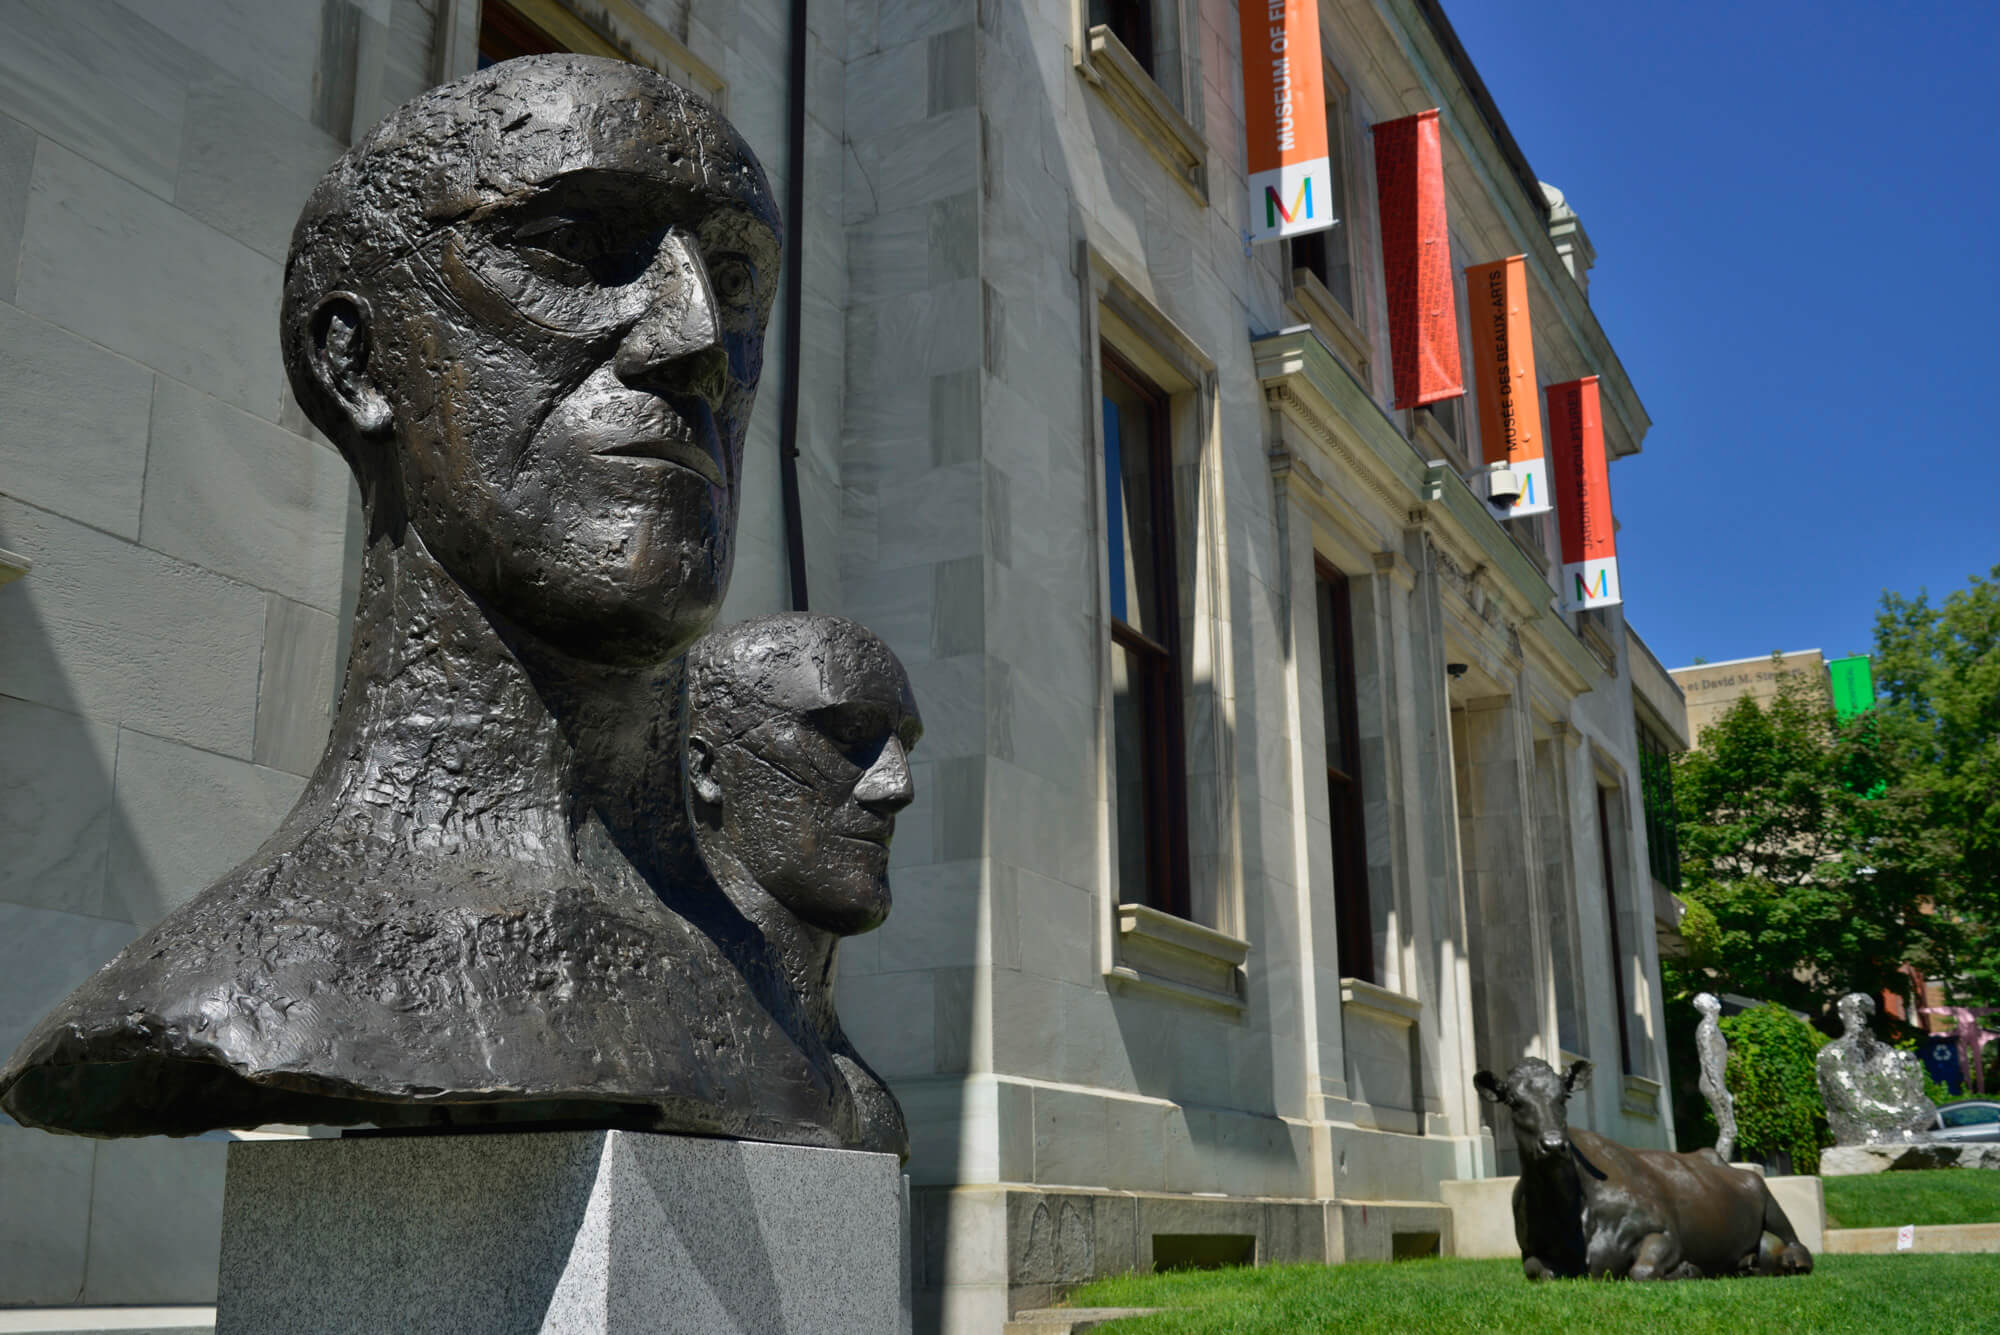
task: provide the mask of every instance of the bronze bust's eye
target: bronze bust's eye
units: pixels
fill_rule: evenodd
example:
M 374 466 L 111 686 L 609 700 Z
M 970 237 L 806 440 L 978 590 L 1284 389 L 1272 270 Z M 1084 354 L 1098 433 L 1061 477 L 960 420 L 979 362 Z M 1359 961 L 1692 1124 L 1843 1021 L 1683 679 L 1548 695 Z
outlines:
M 721 255 L 713 258 L 710 263 L 709 275 L 713 291 L 719 300 L 732 307 L 750 306 L 757 294 L 757 271 L 750 261 L 739 255 Z
M 544 276 L 571 285 L 621 286 L 635 280 L 652 262 L 659 248 L 659 232 L 621 229 L 598 217 L 559 214 L 533 220 L 513 229 L 507 240 L 527 265 Z

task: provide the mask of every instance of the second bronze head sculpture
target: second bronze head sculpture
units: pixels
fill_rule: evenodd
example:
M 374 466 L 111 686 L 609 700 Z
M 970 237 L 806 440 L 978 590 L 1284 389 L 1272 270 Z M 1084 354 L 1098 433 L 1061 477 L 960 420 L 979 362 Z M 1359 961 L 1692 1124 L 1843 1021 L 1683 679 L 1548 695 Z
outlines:
M 835 771 L 796 775 L 831 787 L 792 804 L 697 747 L 694 814 L 685 784 L 685 654 L 716 616 L 729 581 L 743 446 L 782 249 L 778 213 L 757 159 L 725 119 L 659 75 L 620 61 L 553 55 L 506 62 L 427 93 L 393 113 L 328 172 L 303 209 L 287 266 L 281 337 L 295 394 L 356 472 L 367 521 L 364 562 L 345 688 L 326 753 L 296 808 L 259 852 L 148 931 L 44 1020 L 0 1073 L 0 1106 L 24 1123 L 89 1135 L 179 1134 L 276 1122 L 413 1126 L 566 1121 L 903 1152 L 901 1113 L 841 1036 L 827 989 L 834 938 L 875 924 L 888 903 L 856 869 L 881 879 L 894 810 L 906 803 L 915 711 L 893 654 L 851 623 L 800 617 L 730 637 L 708 661 L 747 673 L 739 704 L 800 705 L 793 677 L 759 668 L 764 650 L 834 663 L 830 696 L 765 729 L 841 727 L 896 760 L 860 794 Z M 720 811 L 847 811 L 855 829 L 829 829 L 824 859 L 788 869 L 737 856 L 756 840 L 701 823 Z M 712 669 L 706 699 L 731 693 Z

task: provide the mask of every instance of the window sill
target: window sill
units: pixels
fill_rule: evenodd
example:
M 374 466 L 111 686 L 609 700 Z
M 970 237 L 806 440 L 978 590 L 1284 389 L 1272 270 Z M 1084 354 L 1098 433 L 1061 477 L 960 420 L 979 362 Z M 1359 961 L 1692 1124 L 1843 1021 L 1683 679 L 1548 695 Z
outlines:
M 1627 1074 L 1622 1077 L 1621 1094 L 1621 1108 L 1626 1114 L 1640 1116 L 1655 1120 L 1659 1118 L 1659 1098 L 1662 1088 L 1661 1083 L 1648 1077 Z
M 1128 989 L 1169 996 L 1238 1015 L 1245 1012 L 1246 977 L 1243 965 L 1249 951 L 1249 943 L 1145 905 L 1119 904 L 1116 962 L 1106 977 L 1112 984 Z
M 1423 1004 L 1419 999 L 1396 992 L 1371 982 L 1356 978 L 1341 978 L 1340 985 L 1342 1010 L 1353 1009 L 1404 1028 L 1415 1025 L 1421 1016 Z
M 1319 332 L 1328 346 L 1346 365 L 1357 381 L 1365 388 L 1369 385 L 1369 344 L 1365 330 L 1337 301 L 1315 273 L 1306 268 L 1296 268 L 1292 274 L 1293 285 L 1292 302 L 1295 311 Z
M 1205 143 L 1196 128 L 1175 108 L 1157 84 L 1108 26 L 1099 24 L 1087 30 L 1083 47 L 1074 60 L 1080 75 L 1103 95 L 1110 107 L 1201 206 L 1208 206 Z

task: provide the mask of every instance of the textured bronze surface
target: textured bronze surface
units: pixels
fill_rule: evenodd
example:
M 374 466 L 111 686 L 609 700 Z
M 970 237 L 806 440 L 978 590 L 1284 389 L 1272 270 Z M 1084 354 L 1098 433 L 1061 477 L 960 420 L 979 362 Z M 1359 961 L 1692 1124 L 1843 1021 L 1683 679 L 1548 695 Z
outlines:
M 406 1127 L 555 1121 L 902 1150 L 895 1102 L 845 1045 L 825 992 L 833 937 L 880 921 L 887 834 L 907 792 L 915 713 L 900 666 L 867 632 L 823 619 L 726 639 L 747 700 L 825 712 L 768 689 L 793 679 L 758 667 L 764 648 L 856 665 L 839 689 L 904 702 L 875 745 L 903 768 L 895 794 L 827 791 L 830 811 L 858 799 L 868 847 L 802 867 L 766 899 L 742 829 L 697 844 L 684 788 L 684 654 L 715 618 L 729 578 L 744 436 L 780 261 L 780 222 L 761 167 L 734 129 L 707 105 L 640 66 L 567 54 L 511 60 L 425 94 L 392 114 L 327 173 L 294 230 L 281 323 L 287 369 L 298 399 L 355 470 L 367 514 L 364 562 L 345 687 L 325 754 L 298 805 L 257 853 L 147 932 L 44 1019 L 0 1074 L 0 1106 L 23 1123 L 90 1135 L 179 1134 L 280 1122 Z M 719 810 L 771 808 L 738 779 L 723 771 Z
M 1473 1079 L 1482 1098 L 1508 1108 L 1523 1168 L 1511 1201 L 1527 1279 L 1575 1277 L 1666 1280 L 1746 1274 L 1783 1275 L 1809 1273 L 1814 1260 L 1759 1174 L 1727 1164 L 1710 1148 L 1687 1153 L 1633 1149 L 1591 1132 L 1567 1127 L 1566 1104 L 1571 1093 L 1587 1084 L 1592 1064 L 1579 1060 L 1562 1075 L 1536 1057 L 1516 1064 L 1503 1080 L 1483 1069 Z

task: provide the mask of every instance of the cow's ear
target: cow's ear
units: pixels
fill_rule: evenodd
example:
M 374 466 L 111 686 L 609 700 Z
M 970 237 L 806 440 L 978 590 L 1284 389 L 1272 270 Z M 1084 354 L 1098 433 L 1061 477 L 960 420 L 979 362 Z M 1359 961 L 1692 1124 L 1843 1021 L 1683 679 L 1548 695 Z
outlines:
M 1571 1065 L 1565 1075 L 1565 1092 L 1572 1093 L 1589 1085 L 1592 1063 L 1586 1059 L 1580 1059 Z
M 1504 1095 L 1498 1080 L 1491 1071 L 1481 1069 L 1474 1076 L 1475 1087 L 1482 1098 L 1496 1104 L 1504 1102 Z

